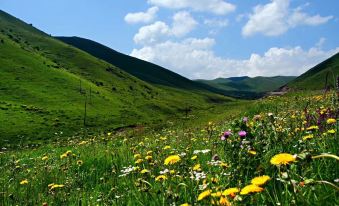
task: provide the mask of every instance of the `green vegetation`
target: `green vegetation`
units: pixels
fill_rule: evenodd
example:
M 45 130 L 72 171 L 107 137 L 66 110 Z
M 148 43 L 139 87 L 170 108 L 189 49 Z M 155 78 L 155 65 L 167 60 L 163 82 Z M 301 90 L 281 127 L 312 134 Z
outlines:
M 326 87 L 333 88 L 335 87 L 336 78 L 339 76 L 339 53 L 335 54 L 335 55 L 321 63 L 312 68 L 294 80 L 287 84 L 287 87 L 296 90 L 316 90 L 325 89 Z
M 283 205 L 339 205 L 337 180 L 338 168 L 338 149 L 337 145 L 339 128 L 337 117 L 339 107 L 336 94 L 332 92 L 325 95 L 314 93 L 300 93 L 254 101 L 245 108 L 240 105 L 229 109 L 208 111 L 209 115 L 217 113 L 204 120 L 204 124 L 191 115 L 184 119 L 170 122 L 162 129 L 143 131 L 142 127 L 115 133 L 109 133 L 87 137 L 78 136 L 65 141 L 60 141 L 37 148 L 26 147 L 13 151 L 0 152 L 0 205 L 7 205 L 182 205 Z
M 176 88 L 194 90 L 203 90 L 215 92 L 223 94 L 222 92 L 217 89 L 201 83 L 192 81 L 173 72 L 157 65 L 120 53 L 110 48 L 98 43 L 91 40 L 86 39 L 78 37 L 55 37 L 64 42 L 80 49 L 96 57 L 114 65 L 136 77 L 151 84 L 158 85 L 162 85 Z
M 176 114 L 184 115 L 185 110 L 205 109 L 222 102 L 232 101 L 232 99 L 211 93 L 198 88 L 185 90 L 166 86 L 156 86 L 146 83 L 110 64 L 53 38 L 46 34 L 4 12 L 0 11 L 0 104 L 0 145 L 15 144 L 19 142 L 32 142 L 43 139 L 48 140 L 62 136 L 71 136 L 77 133 L 90 133 L 129 126 L 161 121 Z M 86 121 L 84 125 L 85 113 L 85 102 L 87 102 L 86 109 Z
M 246 76 L 242 77 L 220 78 L 212 80 L 195 80 L 197 81 L 211 86 L 221 90 L 226 95 L 241 98 L 257 98 L 263 96 L 265 93 L 276 90 L 283 86 L 295 78 L 296 77 L 288 76 L 262 77 L 256 77 L 252 78 Z

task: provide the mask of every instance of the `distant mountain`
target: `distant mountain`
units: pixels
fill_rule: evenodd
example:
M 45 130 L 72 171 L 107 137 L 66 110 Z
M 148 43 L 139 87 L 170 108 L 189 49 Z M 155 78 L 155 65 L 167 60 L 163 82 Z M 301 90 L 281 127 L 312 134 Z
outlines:
M 217 93 L 221 93 L 221 91 L 207 85 L 192 81 L 180 75 L 162 67 L 152 63 L 127 55 L 123 54 L 112 49 L 106 46 L 91 40 L 83 38 L 77 37 L 54 37 L 66 43 L 84 51 L 115 66 L 136 77 L 151 84 L 160 85 L 178 88 L 182 89 L 199 90 L 206 90 Z
M 296 78 L 292 76 L 286 76 L 264 77 L 257 77 L 251 78 L 247 76 L 243 76 L 241 77 L 219 78 L 212 80 L 195 80 L 208 85 L 216 88 L 223 91 L 223 93 L 232 96 L 236 97 L 249 98 L 255 98 L 263 96 L 267 92 L 274 91 Z
M 230 101 L 230 99 L 207 91 L 197 83 L 167 71 L 163 75 L 168 75 L 172 82 L 166 82 L 166 78 L 154 78 L 158 83 L 169 86 L 160 86 L 143 81 L 119 68 L 70 45 L 58 40 L 26 23 L 0 10 L 0 145 L 5 142 L 23 141 L 27 139 L 38 139 L 72 135 L 76 132 L 83 131 L 85 127 L 94 130 L 102 131 L 106 129 L 110 130 L 121 127 L 159 121 L 173 115 L 179 115 L 188 107 L 198 109 L 210 107 L 212 103 Z M 174 79 L 178 80 L 178 86 L 169 87 L 174 83 Z M 154 76 L 159 75 L 154 70 Z
M 327 86 L 328 87 L 332 87 L 332 89 L 335 85 L 335 80 L 339 75 L 339 53 L 338 53 L 333 56 L 312 68 L 303 74 L 298 77 L 294 80 L 287 84 L 287 88 L 293 89 L 297 89 L 316 90 L 323 89 Z

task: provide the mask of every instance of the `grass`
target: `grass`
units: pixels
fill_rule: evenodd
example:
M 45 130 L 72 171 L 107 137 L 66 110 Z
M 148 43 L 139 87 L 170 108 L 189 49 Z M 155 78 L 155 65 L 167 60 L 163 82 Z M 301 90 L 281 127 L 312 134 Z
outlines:
M 40 205 L 44 203 L 52 205 L 178 205 L 186 203 L 192 205 L 201 205 L 220 204 L 220 199 L 234 205 L 335 205 L 339 203 L 337 182 L 338 166 L 336 158 L 338 154 L 338 105 L 336 94 L 332 92 L 325 95 L 313 92 L 292 94 L 281 97 L 273 97 L 253 102 L 214 108 L 202 114 L 190 115 L 186 118 L 170 121 L 160 128 L 137 128 L 114 133 L 106 133 L 87 137 L 79 136 L 37 147 L 25 146 L 17 150 L 3 151 L 0 155 L 0 186 L 0 205 Z M 263 175 L 269 176 L 270 180 L 259 186 L 265 190 L 246 194 L 235 193 L 227 195 L 220 195 L 226 188 L 243 188 L 251 183 L 251 179 Z M 282 153 L 294 155 L 291 161 L 285 165 L 274 165 L 269 162 L 273 156 Z M 181 159 L 177 162 L 173 160 L 173 164 L 165 165 L 164 161 L 171 155 Z M 233 134 L 221 141 L 220 136 L 229 129 Z M 247 132 L 246 137 L 239 137 L 238 132 L 242 130 Z M 206 196 L 198 201 L 200 194 L 205 191 Z M 336 122 L 327 120 L 337 118 Z M 318 156 L 325 153 L 330 155 Z
M 22 142 L 38 143 L 42 141 L 85 133 L 95 133 L 105 130 L 113 130 L 118 128 L 139 125 L 155 122 L 163 121 L 173 115 L 189 108 L 193 110 L 205 109 L 223 102 L 234 101 L 231 99 L 196 88 L 186 89 L 180 89 L 162 85 L 152 85 L 139 79 L 108 63 L 51 37 L 44 33 L 0 10 L 0 97 L 0 147 L 7 147 Z M 84 124 L 84 115 L 86 98 L 87 104 L 86 124 Z

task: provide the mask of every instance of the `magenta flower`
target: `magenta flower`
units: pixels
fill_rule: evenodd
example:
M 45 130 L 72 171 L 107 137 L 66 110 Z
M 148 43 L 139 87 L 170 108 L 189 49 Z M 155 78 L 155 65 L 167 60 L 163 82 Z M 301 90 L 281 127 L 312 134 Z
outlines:
M 231 131 L 225 131 L 223 136 L 227 137 L 231 136 L 232 132 L 231 134 Z
M 239 131 L 238 134 L 240 137 L 245 137 L 247 133 L 245 132 L 247 131 Z

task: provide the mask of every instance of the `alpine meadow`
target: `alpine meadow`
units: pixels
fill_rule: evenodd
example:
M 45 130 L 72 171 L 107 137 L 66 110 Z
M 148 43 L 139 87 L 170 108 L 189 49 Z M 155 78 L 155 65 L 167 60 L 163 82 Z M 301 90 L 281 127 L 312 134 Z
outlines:
M 187 0 L 97 1 L 35 0 L 28 2 L 16 0 L 0 0 L 0 205 L 61 205 L 196 206 L 215 205 L 219 206 L 268 205 L 276 206 L 305 205 L 333 206 L 339 203 L 339 40 L 336 35 L 339 31 L 337 14 L 339 1 L 309 2 L 305 0 L 257 0 L 253 1 L 215 0 Z

